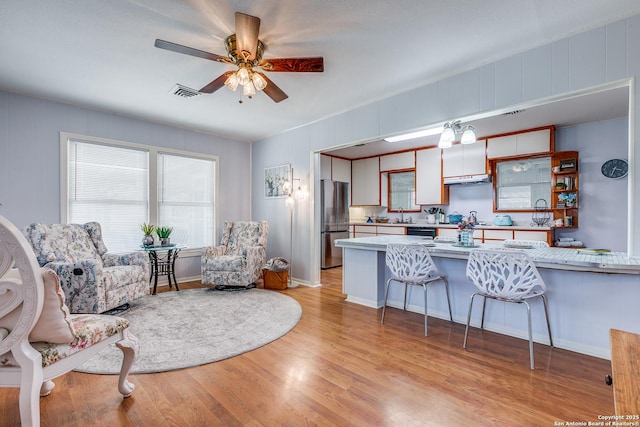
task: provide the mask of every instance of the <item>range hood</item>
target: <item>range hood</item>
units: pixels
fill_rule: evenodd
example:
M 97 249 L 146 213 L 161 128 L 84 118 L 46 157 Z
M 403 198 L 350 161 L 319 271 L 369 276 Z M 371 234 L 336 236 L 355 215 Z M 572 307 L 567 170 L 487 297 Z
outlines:
M 452 177 L 445 177 L 442 182 L 446 185 L 467 184 L 484 183 L 491 182 L 491 176 L 487 174 L 480 174 L 476 175 L 468 175 Z

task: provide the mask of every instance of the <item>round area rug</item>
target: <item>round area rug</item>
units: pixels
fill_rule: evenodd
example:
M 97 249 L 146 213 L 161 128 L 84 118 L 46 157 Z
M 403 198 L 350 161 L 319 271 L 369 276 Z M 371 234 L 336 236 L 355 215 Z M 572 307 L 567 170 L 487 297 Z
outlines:
M 292 298 L 274 291 L 255 289 L 239 291 L 217 291 L 210 289 L 192 289 L 145 296 L 130 304 L 132 308 L 118 315 L 130 320 L 130 332 L 139 339 L 140 349 L 131 374 L 160 372 L 201 365 L 228 358 L 260 347 L 284 335 L 296 325 L 302 314 L 301 306 Z M 119 374 L 122 360 L 122 351 L 112 345 L 75 369 L 75 371 L 99 374 Z

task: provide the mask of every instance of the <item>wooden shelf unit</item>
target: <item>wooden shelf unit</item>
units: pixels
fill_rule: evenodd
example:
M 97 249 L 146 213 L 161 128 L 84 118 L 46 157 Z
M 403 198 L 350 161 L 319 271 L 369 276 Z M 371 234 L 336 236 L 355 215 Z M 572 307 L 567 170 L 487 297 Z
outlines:
M 563 229 L 568 228 L 573 229 L 578 228 L 579 224 L 578 214 L 579 198 L 579 184 L 578 155 L 578 151 L 563 151 L 552 154 L 552 206 L 550 207 L 553 213 L 554 228 L 559 229 Z M 575 202 L 571 205 L 565 205 L 558 197 L 563 193 L 575 195 Z M 560 226 L 555 225 L 556 219 L 562 219 L 564 225 Z M 561 165 L 565 165 L 573 163 L 573 167 L 565 168 Z

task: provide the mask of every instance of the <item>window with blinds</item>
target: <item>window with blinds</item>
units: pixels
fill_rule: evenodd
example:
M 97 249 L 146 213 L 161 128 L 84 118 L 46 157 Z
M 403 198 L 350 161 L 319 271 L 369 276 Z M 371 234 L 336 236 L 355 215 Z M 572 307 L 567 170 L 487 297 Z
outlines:
M 174 227 L 171 236 L 172 241 L 181 242 L 188 242 L 189 247 L 201 247 L 214 244 L 212 240 L 214 224 L 214 191 L 215 163 L 210 160 L 181 156 L 173 154 L 159 153 L 158 158 L 158 225 Z
M 71 223 L 84 223 L 97 220 L 101 225 L 105 244 L 111 252 L 128 251 L 139 246 L 141 237 L 140 224 L 147 221 L 149 213 L 149 151 L 110 146 L 82 141 L 73 141 L 69 142 L 68 160 L 67 221 Z
M 71 223 L 100 222 L 105 243 L 110 252 L 130 251 L 140 246 L 142 237 L 140 225 L 146 222 L 173 228 L 171 243 L 180 243 L 192 248 L 213 245 L 215 236 L 215 200 L 216 158 L 209 156 L 196 156 L 191 153 L 175 152 L 159 152 L 156 147 L 131 144 L 68 138 L 64 143 L 67 174 L 63 198 L 67 201 L 65 221 Z

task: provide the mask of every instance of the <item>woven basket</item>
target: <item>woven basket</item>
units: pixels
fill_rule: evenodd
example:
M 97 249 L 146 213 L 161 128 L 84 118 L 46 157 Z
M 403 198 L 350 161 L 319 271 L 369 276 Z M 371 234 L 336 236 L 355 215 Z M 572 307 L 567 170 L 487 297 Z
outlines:
M 262 272 L 263 281 L 263 285 L 265 289 L 273 289 L 282 290 L 288 288 L 288 270 L 277 272 L 267 269 L 263 269 Z

